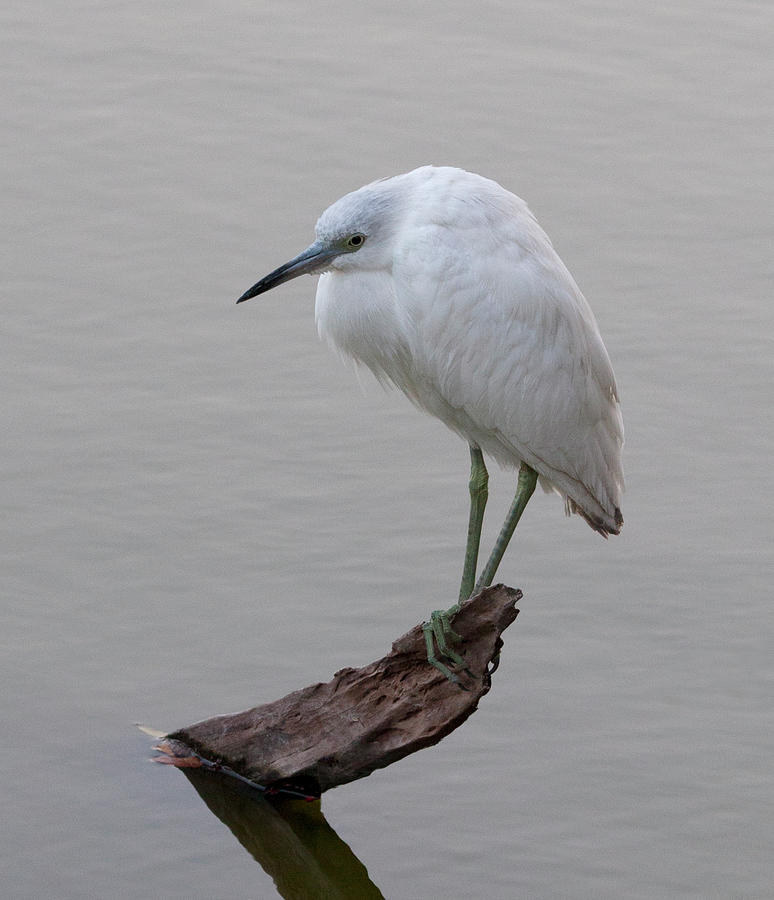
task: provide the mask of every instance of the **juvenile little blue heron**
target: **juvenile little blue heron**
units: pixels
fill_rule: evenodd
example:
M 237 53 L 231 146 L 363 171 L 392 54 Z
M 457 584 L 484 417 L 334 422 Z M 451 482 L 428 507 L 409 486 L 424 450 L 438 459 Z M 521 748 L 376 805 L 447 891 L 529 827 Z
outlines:
M 459 639 L 449 623 L 463 601 L 491 581 L 538 479 L 544 488 L 562 495 L 567 513 L 578 513 L 600 535 L 618 534 L 623 522 L 621 511 L 623 424 L 613 370 L 591 309 L 525 202 L 495 182 L 456 168 L 427 166 L 369 184 L 341 198 L 320 215 L 315 240 L 306 250 L 256 283 L 237 302 L 247 300 L 302 274 L 320 274 L 316 296 L 316 319 L 320 335 L 340 352 L 367 366 L 381 382 L 393 382 L 420 408 L 437 417 L 469 442 L 471 461 L 469 526 L 459 601 L 447 611 L 435 611 L 425 626 L 428 660 L 452 680 L 459 681 L 435 654 L 462 666 L 465 661 L 448 644 Z M 483 451 L 505 466 L 519 469 L 516 495 L 490 556 L 477 581 L 475 577 L 488 480 Z

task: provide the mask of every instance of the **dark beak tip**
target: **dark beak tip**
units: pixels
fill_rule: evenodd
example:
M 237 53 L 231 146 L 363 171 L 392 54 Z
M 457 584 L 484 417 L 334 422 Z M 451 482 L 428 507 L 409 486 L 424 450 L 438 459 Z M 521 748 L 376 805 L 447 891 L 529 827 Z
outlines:
M 253 298 L 263 291 L 260 288 L 261 283 L 260 282 L 253 286 L 245 292 L 237 299 L 236 303 L 238 304 Z
M 300 275 L 318 271 L 322 264 L 330 257 L 337 254 L 328 250 L 322 249 L 315 243 L 300 254 L 267 275 L 257 282 L 240 297 L 236 302 L 238 304 L 257 296 Z

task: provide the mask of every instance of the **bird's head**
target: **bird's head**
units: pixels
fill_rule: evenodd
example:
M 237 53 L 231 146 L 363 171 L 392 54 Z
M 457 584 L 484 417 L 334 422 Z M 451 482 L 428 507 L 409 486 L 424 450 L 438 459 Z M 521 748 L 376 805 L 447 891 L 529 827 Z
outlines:
M 322 214 L 317 222 L 315 241 L 301 253 L 260 280 L 241 296 L 237 303 L 250 299 L 300 275 L 307 274 L 316 275 L 329 270 L 341 271 L 375 269 L 389 267 L 391 263 L 394 233 L 401 216 L 404 192 L 394 183 L 399 179 L 389 179 L 370 184 L 339 199 Z

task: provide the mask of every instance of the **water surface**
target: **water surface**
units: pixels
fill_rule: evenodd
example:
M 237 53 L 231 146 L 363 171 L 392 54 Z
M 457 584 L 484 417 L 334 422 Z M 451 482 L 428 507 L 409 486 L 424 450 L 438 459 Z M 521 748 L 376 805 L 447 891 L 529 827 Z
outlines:
M 766 897 L 772 880 L 772 534 L 769 477 L 772 430 L 772 11 L 766 2 L 613 2 L 363 4 L 241 3 L 9 3 L 2 12 L 3 143 L 3 518 L 0 527 L 4 733 L 3 890 L 14 898 L 273 897 L 272 880 L 176 772 L 148 765 L 149 743 L 132 722 L 168 729 L 255 704 L 382 655 L 394 638 L 456 595 L 467 514 L 467 448 L 440 425 L 364 379 L 363 388 L 315 336 L 312 279 L 301 279 L 239 308 L 233 302 L 249 284 L 308 244 L 317 214 L 346 190 L 427 162 L 460 165 L 493 177 L 528 200 L 594 307 L 620 382 L 627 429 L 625 531 L 607 543 L 562 513 L 558 498 L 535 497 L 499 574 L 526 594 L 492 691 L 472 720 L 438 746 L 324 797 L 324 815 L 386 897 Z M 488 543 L 510 501 L 513 477 L 492 472 Z

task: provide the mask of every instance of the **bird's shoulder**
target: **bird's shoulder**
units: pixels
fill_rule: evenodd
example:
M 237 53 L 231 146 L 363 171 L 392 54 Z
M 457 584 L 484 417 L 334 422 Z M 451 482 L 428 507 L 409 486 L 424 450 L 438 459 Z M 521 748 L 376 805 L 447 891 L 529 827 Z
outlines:
M 490 413 L 502 405 L 502 398 L 508 395 L 519 409 L 550 407 L 558 418 L 599 419 L 618 398 L 613 370 L 590 306 L 543 231 L 529 215 L 489 231 L 483 238 L 477 229 L 474 236 L 445 221 L 425 222 L 417 229 L 412 244 L 397 255 L 393 281 L 396 303 L 411 324 L 405 331 L 411 337 L 413 362 L 425 377 L 437 384 L 447 400 L 497 428 L 501 426 Z

